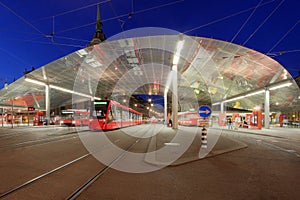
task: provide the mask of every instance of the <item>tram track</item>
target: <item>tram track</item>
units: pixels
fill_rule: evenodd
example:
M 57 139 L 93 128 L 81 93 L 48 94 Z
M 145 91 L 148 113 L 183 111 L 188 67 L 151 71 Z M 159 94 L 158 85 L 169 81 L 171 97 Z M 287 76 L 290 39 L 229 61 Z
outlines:
M 64 136 L 60 136 L 49 138 L 44 138 L 35 140 L 31 140 L 18 143 L 13 143 L 5 145 L 0 146 L 0 148 L 15 147 L 24 147 L 25 145 L 25 148 L 27 144 L 29 147 L 32 143 L 34 145 L 36 143 L 45 142 L 54 141 L 58 141 L 55 139 L 61 139 L 61 138 L 63 139 L 72 137 L 74 137 L 72 136 L 76 134 L 74 132 L 73 135 Z
M 66 200 L 74 200 L 78 197 L 89 187 L 96 181 L 107 171 L 112 168 L 113 165 L 126 155 L 129 151 L 133 149 L 134 146 L 138 144 L 141 140 L 145 140 L 144 136 L 150 133 L 148 131 L 146 131 L 142 136 L 137 139 L 132 143 L 117 156 L 107 165 L 102 169 L 100 170 L 92 177 L 82 185 L 76 189 L 73 193 L 66 198 Z M 151 133 L 149 134 L 152 136 L 156 135 L 152 133 Z M 151 138 L 152 137 L 148 138 L 147 137 L 147 141 L 149 139 L 150 140 Z M 159 132 L 161 129 L 160 127 Z M 139 131 L 144 131 L 142 130 L 141 130 Z M 147 151 L 146 149 L 145 152 Z
M 114 159 L 106 166 L 102 169 L 95 175 L 82 185 L 75 190 L 71 195 L 66 198 L 66 200 L 72 200 L 76 199 L 79 195 L 81 195 L 83 191 L 84 191 L 97 180 L 108 170 L 112 167 L 112 165 L 122 158 L 134 145 L 138 143 L 141 139 L 138 139 L 133 143 L 126 149 Z
M 39 139 L 29 140 L 16 143 L 12 143 L 1 145 L 0 144 L 0 149 L 2 149 L 2 151 L 0 153 L 0 154 L 4 152 L 3 150 L 15 150 L 23 148 L 33 147 L 39 145 L 48 144 L 50 143 L 62 141 L 70 139 L 78 138 L 78 133 L 86 132 L 88 130 L 81 130 L 83 131 L 64 133 L 66 134 L 55 136 L 50 136 L 48 135 L 47 137 Z
M 83 131 L 79 128 L 71 129 L 70 128 L 66 129 L 65 127 L 51 127 L 49 128 L 47 127 L 39 129 L 39 128 L 26 127 L 25 129 L 2 129 L 0 133 L 0 141 L 6 140 L 9 139 L 16 137 L 20 137 L 25 135 L 27 136 L 31 136 L 39 134 L 50 135 L 60 135 L 65 134 L 78 132 Z M 9 132 L 7 133 L 3 133 L 2 134 L 3 130 Z M 48 132 L 50 132 L 53 134 L 48 134 Z
M 27 181 L 6 191 L 0 194 L 0 199 L 7 197 L 8 197 L 14 193 L 18 192 L 18 191 L 27 187 L 43 179 L 47 178 L 52 175 L 61 171 L 64 169 L 69 168 L 71 168 L 72 165 L 76 164 L 81 161 L 82 161 L 87 158 L 93 156 L 94 153 L 98 153 L 96 152 L 90 152 L 70 161 L 51 170 L 46 172 Z M 119 140 L 115 140 L 114 142 L 115 144 L 121 141 Z M 104 146 L 101 148 L 106 148 L 108 145 Z
M 120 159 L 138 143 L 139 143 L 141 139 L 145 140 L 145 138 L 139 138 L 129 137 L 132 139 L 123 139 L 123 135 L 121 139 L 111 141 L 112 143 L 104 145 L 100 148 L 99 152 L 94 152 L 85 154 L 73 160 L 44 173 L 29 180 L 0 194 L 0 199 L 4 199 L 17 196 L 21 195 L 28 190 L 36 190 L 36 188 L 42 188 L 44 183 L 48 181 L 48 184 L 53 185 L 67 181 L 62 179 L 65 177 L 72 177 L 75 170 L 81 167 L 88 166 L 92 168 L 87 170 L 90 175 L 84 180 L 78 181 L 77 186 L 70 190 L 64 194 L 64 198 L 69 199 L 74 199 L 80 195 L 84 191 L 95 181 L 100 177 L 108 170 Z M 101 164 L 93 158 L 94 155 L 102 151 L 110 150 L 111 145 L 117 145 L 124 150 L 120 153 L 112 156 L 111 162 L 105 166 L 105 164 L 97 170 L 93 169 L 95 168 L 94 164 L 90 164 L 91 162 Z M 94 175 L 91 175 L 90 172 L 93 172 Z M 70 187 L 69 184 L 67 184 L 66 187 Z M 150 140 L 148 137 L 146 140 Z M 71 195 L 65 195 L 69 193 Z M 42 186 L 38 185 L 41 184 Z M 97 171 L 97 173 L 94 172 Z

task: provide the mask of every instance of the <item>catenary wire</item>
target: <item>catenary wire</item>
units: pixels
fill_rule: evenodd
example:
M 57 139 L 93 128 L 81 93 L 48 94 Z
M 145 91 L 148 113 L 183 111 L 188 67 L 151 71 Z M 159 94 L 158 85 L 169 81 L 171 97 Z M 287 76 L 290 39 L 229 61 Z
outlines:
M 52 17 L 56 17 L 68 14 L 74 12 L 85 9 L 91 7 L 96 6 L 94 5 L 102 4 L 108 2 L 110 2 L 110 0 L 105 0 L 107 1 L 104 1 L 96 3 L 91 4 L 81 7 L 71 10 L 67 11 L 51 16 L 41 18 L 34 21 L 32 22 L 37 22 L 52 18 Z
M 16 16 L 17 17 L 20 19 L 26 24 L 38 32 L 42 35 L 44 36 L 47 35 L 42 32 L 32 24 L 25 19 L 21 16 L 17 14 L 17 13 L 7 6 L 1 2 L 0 3 L 1 5 Z
M 152 7 L 140 10 L 137 11 L 132 14 L 138 14 L 152 10 L 168 6 L 179 3 L 185 1 L 183 0 L 179 0 L 177 1 L 176 1 L 169 3 L 164 4 Z M 94 22 L 90 23 L 89 23 L 68 29 L 62 30 L 55 33 L 61 33 L 70 31 L 85 27 L 92 25 L 93 25 L 96 23 Z M 121 18 L 129 15 L 131 13 L 125 13 L 127 14 L 122 14 L 117 16 L 101 20 L 103 21 L 101 22 L 104 22 L 112 20 Z M 276 0 L 271 0 L 274 1 Z
M 211 21 L 211 22 L 201 25 L 185 31 L 182 33 L 186 33 L 185 34 L 198 29 L 214 24 L 225 20 L 238 15 L 242 14 L 251 10 L 255 9 L 255 7 L 250 7 L 252 8 L 245 9 L 235 13 L 229 15 L 219 19 Z M 272 0 L 270 1 L 269 1 L 260 5 L 261 8 L 263 6 L 269 4 L 275 1 L 276 0 Z
M 231 40 L 230 42 L 232 43 L 244 27 L 253 15 L 262 2 L 264 0 L 260 0 L 260 1 L 251 13 L 243 24 L 238 31 Z
M 45 34 L 32 24 L 24 18 L 18 14 L 10 8 L 1 2 L 0 3 L 1 5 L 12 13 L 16 16 L 26 24 L 35 30 L 39 33 L 40 33 L 40 35 L 47 38 L 47 35 Z M 57 47 L 61 52 L 65 53 L 67 52 L 59 47 L 60 46 L 72 46 L 67 44 L 62 44 L 54 43 L 54 41 L 52 40 L 50 40 L 52 44 L 53 45 Z
M 120 25 L 121 30 L 124 31 L 124 27 L 123 29 L 125 21 L 121 20 L 118 16 L 116 11 L 111 1 L 110 2 L 110 6 L 115 16 L 117 17 L 119 18 L 117 18 Z
M 300 21 L 299 19 L 284 35 L 276 42 L 276 44 L 267 52 L 269 53 L 284 39 L 297 25 Z
M 282 0 L 273 10 L 265 19 L 256 29 L 246 40 L 242 45 L 245 46 L 245 45 L 254 35 L 265 23 L 273 14 L 281 5 L 285 0 Z

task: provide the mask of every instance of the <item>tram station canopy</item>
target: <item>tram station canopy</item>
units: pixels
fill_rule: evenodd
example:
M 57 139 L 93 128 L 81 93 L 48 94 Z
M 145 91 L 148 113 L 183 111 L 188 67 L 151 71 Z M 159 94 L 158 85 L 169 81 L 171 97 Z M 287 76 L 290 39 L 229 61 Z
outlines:
M 4 88 L 0 92 L 0 106 L 8 106 L 12 105 L 24 107 L 31 106 L 41 110 L 45 109 L 45 85 L 49 85 L 51 109 L 73 104 L 79 101 L 83 101 L 92 97 L 99 98 L 112 98 L 142 94 L 163 95 L 166 90 L 172 92 L 173 77 L 177 78 L 178 88 L 178 100 L 182 111 L 198 106 L 194 102 L 198 104 L 217 105 L 225 101 L 227 106 L 240 109 L 251 110 L 256 106 L 264 104 L 264 93 L 266 89 L 270 90 L 270 112 L 287 111 L 300 108 L 299 88 L 286 69 L 273 59 L 263 54 L 251 49 L 231 43 L 214 39 L 199 37 L 191 37 L 179 34 L 175 35 L 159 35 L 123 38 L 114 40 L 108 40 L 100 44 L 85 48 L 63 57 L 33 71 Z

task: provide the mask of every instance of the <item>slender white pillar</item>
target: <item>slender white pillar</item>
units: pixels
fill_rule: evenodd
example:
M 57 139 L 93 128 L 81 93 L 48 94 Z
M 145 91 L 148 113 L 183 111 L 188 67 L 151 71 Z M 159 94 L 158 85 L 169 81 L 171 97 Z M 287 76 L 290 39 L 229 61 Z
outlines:
M 177 65 L 173 65 L 172 76 L 172 119 L 173 129 L 178 129 L 178 91 L 177 74 Z
M 14 128 L 14 96 L 12 99 L 12 122 L 11 120 L 12 124 L 12 128 Z
M 265 92 L 265 97 L 264 112 L 265 115 L 264 120 L 264 128 L 265 128 L 269 129 L 270 127 L 270 121 L 269 117 L 270 113 L 270 93 L 269 89 L 266 89 Z
M 167 105 L 168 107 L 167 103 L 167 99 L 168 89 L 166 88 L 164 92 L 164 124 L 167 125 L 168 124 L 167 117 L 168 119 L 167 113 L 168 115 L 167 110 Z
M 45 85 L 45 105 L 46 113 L 47 125 L 49 125 L 50 121 L 50 90 L 49 85 Z
M 220 111 L 220 113 L 224 113 L 224 102 L 222 101 L 220 105 L 221 106 Z

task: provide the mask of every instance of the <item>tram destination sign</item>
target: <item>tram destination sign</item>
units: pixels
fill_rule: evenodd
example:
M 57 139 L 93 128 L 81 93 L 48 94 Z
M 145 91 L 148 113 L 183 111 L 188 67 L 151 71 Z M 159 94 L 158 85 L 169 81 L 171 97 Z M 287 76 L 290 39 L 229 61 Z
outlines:
M 35 108 L 33 107 L 28 107 L 28 111 L 35 111 Z

